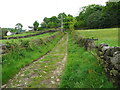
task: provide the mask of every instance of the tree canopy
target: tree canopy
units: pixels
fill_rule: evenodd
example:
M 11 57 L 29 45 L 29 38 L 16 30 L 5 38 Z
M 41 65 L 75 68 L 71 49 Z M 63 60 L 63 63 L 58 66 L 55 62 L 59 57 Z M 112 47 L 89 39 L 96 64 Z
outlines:
M 33 23 L 34 29 L 35 31 L 38 30 L 39 23 L 36 21 Z
M 77 23 L 76 21 L 75 27 L 76 29 L 81 28 L 87 27 L 88 28 L 102 28 L 111 27 L 115 27 L 120 26 L 120 1 L 118 2 L 106 2 L 106 6 L 96 5 L 94 4 L 87 6 L 81 8 L 81 13 L 80 11 L 79 16 L 76 17 Z
M 44 18 L 42 23 L 41 24 L 41 28 L 60 28 L 61 26 L 61 22 L 63 21 L 63 27 L 65 30 L 70 29 L 68 30 L 73 29 L 90 28 L 105 28 L 116 27 L 120 27 L 120 1 L 118 2 L 111 2 L 107 1 L 105 6 L 94 4 L 86 6 L 80 8 L 80 11 L 78 16 L 74 17 L 72 15 L 68 14 L 68 15 L 63 12 L 64 13 L 59 13 L 58 16 L 53 16 L 49 18 L 46 17 Z M 61 21 L 61 15 L 63 20 Z
M 20 23 L 18 23 L 14 26 L 16 26 L 16 29 L 20 30 L 21 29 L 22 30 L 23 25 Z

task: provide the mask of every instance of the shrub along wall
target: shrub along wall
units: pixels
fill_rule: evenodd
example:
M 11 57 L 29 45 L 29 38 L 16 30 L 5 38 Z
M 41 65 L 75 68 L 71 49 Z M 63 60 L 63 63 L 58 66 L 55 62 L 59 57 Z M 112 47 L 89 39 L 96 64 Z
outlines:
M 91 51 L 95 51 L 94 55 L 97 57 L 100 63 L 104 68 L 106 74 L 109 78 L 109 80 L 113 82 L 113 84 L 117 86 L 118 87 L 120 87 L 120 47 L 111 47 L 108 45 L 103 43 L 97 46 L 95 45 L 94 40 L 97 40 L 95 39 L 83 38 L 77 35 L 75 35 L 74 38 L 75 40 L 77 37 L 76 43 L 81 46 L 82 46 L 87 50 L 91 52 Z

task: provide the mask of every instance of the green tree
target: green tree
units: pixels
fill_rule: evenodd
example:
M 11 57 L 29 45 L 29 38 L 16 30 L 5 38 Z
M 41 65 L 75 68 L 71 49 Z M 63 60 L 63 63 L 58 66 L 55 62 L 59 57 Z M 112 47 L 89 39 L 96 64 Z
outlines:
M 60 20 L 57 20 L 59 19 L 55 16 L 53 16 L 49 18 L 46 17 L 44 18 L 42 24 L 41 22 L 41 27 L 46 28 L 58 28 L 60 25 Z
M 118 2 L 107 2 L 106 5 L 103 10 L 104 11 L 103 15 L 104 19 L 105 24 L 106 22 L 106 27 L 111 27 L 120 25 L 120 1 Z
M 106 28 L 111 27 L 120 27 L 120 1 L 118 2 L 106 2 L 106 6 L 102 7 L 102 10 L 100 10 L 100 9 L 94 12 L 93 12 L 88 16 L 87 21 L 87 26 L 90 28 L 104 28 L 108 27 Z
M 50 23 L 52 24 L 52 28 L 58 28 L 59 26 L 60 20 L 57 20 L 59 19 L 55 16 L 52 16 L 50 19 Z
M 58 19 L 61 19 L 61 14 L 63 18 L 66 18 L 67 16 L 64 12 L 63 13 L 59 13 L 58 15 Z
M 99 5 L 91 4 L 93 5 L 89 5 L 81 8 L 81 10 L 79 14 L 80 15 L 76 17 L 77 22 L 75 24 L 75 28 L 83 28 L 87 27 L 87 20 L 91 14 L 97 11 L 102 11 L 103 7 L 104 6 Z
M 14 31 L 18 31 L 16 32 L 17 34 L 21 32 L 23 25 L 20 23 L 18 23 L 14 26 L 16 26 Z
M 43 25 L 42 23 L 43 26 L 41 27 L 48 28 L 49 28 L 48 23 L 50 22 L 50 18 L 45 17 L 43 20 Z
M 15 26 L 17 27 L 14 27 L 18 30 L 22 30 L 23 25 L 21 23 L 17 23 Z
M 4 37 L 4 35 L 5 37 L 8 31 L 8 29 L 0 28 L 0 39 L 3 39 Z
M 76 22 L 76 19 L 71 15 L 67 16 L 66 16 L 63 21 L 64 21 L 64 29 L 70 30 L 73 31 L 74 30 L 74 26 Z
M 87 20 L 87 26 L 90 28 L 104 28 L 105 27 L 104 22 L 104 20 L 102 16 L 102 11 L 97 11 L 95 12 L 90 15 L 89 16 Z
M 33 24 L 35 32 L 36 30 L 37 32 L 39 24 L 36 20 Z
M 41 24 L 41 28 L 47 28 L 47 26 L 45 22 L 42 22 Z

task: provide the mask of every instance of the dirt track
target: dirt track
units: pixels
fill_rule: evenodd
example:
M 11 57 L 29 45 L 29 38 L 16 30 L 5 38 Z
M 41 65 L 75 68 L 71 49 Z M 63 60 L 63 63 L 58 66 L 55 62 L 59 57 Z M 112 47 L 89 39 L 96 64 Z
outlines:
M 52 51 L 38 60 L 34 62 L 28 66 L 21 69 L 21 71 L 17 74 L 16 75 L 13 79 L 9 80 L 7 84 L 6 83 L 6 88 L 57 88 L 59 84 L 61 75 L 64 70 L 65 65 L 67 57 L 67 49 L 68 39 L 68 35 L 66 34 L 56 45 L 52 50 Z

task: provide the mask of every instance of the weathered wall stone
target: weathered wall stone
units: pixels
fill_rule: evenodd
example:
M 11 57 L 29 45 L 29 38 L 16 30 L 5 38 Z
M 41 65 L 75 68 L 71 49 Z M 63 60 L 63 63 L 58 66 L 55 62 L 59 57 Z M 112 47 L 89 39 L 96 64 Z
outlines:
M 118 54 L 117 54 L 113 57 L 111 58 L 111 62 L 115 67 L 117 69 L 120 71 L 120 53 Z

